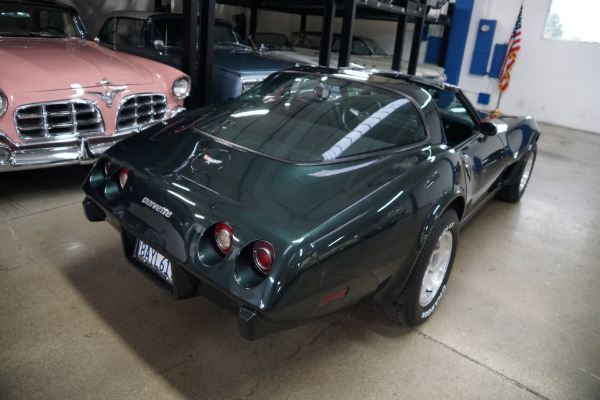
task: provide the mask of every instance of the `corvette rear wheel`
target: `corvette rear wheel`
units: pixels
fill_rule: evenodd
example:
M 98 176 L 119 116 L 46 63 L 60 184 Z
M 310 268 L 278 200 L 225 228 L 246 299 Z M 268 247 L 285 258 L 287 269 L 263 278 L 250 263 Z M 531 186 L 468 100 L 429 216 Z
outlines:
M 393 303 L 380 303 L 374 304 L 377 310 L 392 320 L 406 326 L 416 325 L 426 320 L 433 312 L 437 306 L 445 290 L 456 252 L 459 234 L 458 218 L 456 212 L 451 209 L 445 212 L 437 222 L 427 240 L 401 293 Z
M 530 151 L 526 154 L 516 167 L 516 178 L 510 183 L 505 185 L 497 194 L 497 198 L 510 202 L 518 202 L 524 193 L 528 183 L 535 163 L 537 151 L 537 145 L 534 145 Z

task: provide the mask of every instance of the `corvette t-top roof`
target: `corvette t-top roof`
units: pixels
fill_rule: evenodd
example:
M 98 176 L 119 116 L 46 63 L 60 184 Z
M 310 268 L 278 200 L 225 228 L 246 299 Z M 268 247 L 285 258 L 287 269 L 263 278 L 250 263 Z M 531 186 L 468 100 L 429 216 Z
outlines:
M 315 69 L 295 69 L 275 74 L 258 86 L 226 105 L 226 112 L 220 108 L 206 114 L 195 123 L 195 128 L 205 134 L 266 156 L 293 163 L 314 163 L 331 162 L 357 157 L 367 157 L 377 153 L 393 150 L 423 142 L 429 137 L 420 110 L 432 98 L 426 91 L 405 80 L 356 72 L 338 71 L 333 73 Z

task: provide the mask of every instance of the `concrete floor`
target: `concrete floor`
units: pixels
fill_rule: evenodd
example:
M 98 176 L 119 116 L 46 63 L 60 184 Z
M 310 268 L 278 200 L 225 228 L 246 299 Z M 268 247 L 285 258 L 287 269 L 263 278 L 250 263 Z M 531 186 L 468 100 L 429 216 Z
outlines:
M 82 214 L 80 186 L 88 167 L 73 167 L 0 174 L 0 399 L 482 399 L 600 399 L 600 141 L 600 135 L 543 125 L 537 163 L 527 192 L 519 205 L 492 201 L 462 231 L 457 258 L 447 291 L 433 318 L 416 329 L 400 328 L 361 305 L 307 325 L 250 343 L 238 335 L 236 317 L 203 298 L 174 302 L 123 260 L 118 234 L 107 223 L 89 223 Z

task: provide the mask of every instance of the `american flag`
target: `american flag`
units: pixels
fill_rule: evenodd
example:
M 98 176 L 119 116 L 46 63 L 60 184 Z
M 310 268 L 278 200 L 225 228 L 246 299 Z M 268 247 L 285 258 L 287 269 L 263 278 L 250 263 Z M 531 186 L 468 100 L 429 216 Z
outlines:
M 510 80 L 510 76 L 509 72 L 514 65 L 516 59 L 516 55 L 520 48 L 521 39 L 522 17 L 523 4 L 521 4 L 520 9 L 516 23 L 512 32 L 510 40 L 508 44 L 508 49 L 502 67 L 500 74 L 499 83 L 500 92 L 504 92 L 508 87 Z

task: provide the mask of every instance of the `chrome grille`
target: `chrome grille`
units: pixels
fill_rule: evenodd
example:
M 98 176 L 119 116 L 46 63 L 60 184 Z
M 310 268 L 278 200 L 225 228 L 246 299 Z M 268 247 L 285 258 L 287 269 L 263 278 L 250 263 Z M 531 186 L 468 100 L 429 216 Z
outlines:
M 161 94 L 137 94 L 125 97 L 122 101 L 117 119 L 117 131 L 140 127 L 160 121 L 165 119 L 167 111 L 167 103 L 166 96 Z
M 24 139 L 33 139 L 56 138 L 81 134 L 92 134 L 104 132 L 104 125 L 101 113 L 93 101 L 79 100 L 66 100 L 53 102 L 32 104 L 18 107 L 15 113 L 15 126 L 20 137 Z

